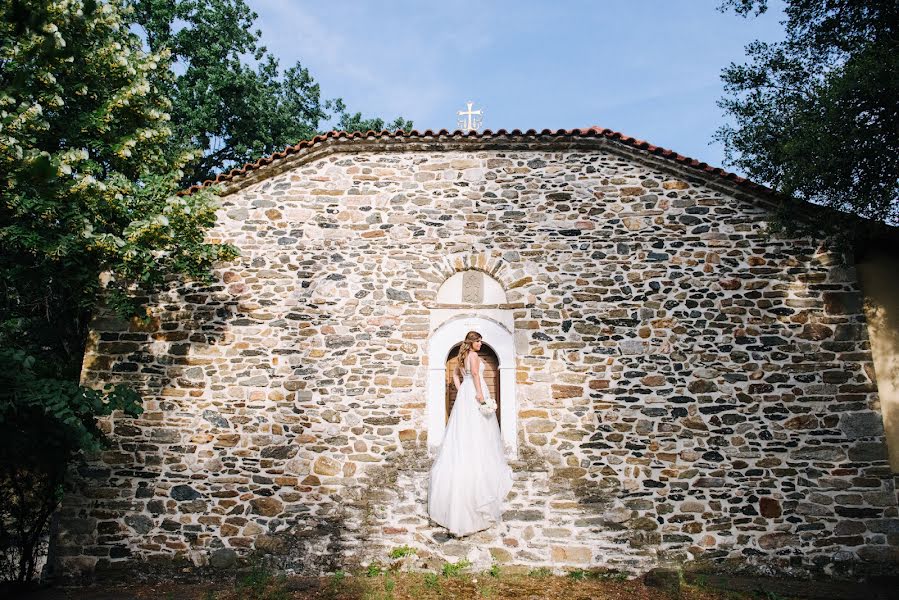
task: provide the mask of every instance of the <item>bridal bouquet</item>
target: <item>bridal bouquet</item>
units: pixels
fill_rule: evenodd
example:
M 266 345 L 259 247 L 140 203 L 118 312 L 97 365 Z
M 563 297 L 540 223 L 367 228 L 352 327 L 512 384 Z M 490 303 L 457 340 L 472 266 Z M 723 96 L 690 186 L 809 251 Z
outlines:
M 497 405 L 494 399 L 490 397 L 487 397 L 484 403 L 479 405 L 479 409 L 484 416 L 489 416 L 495 412 Z

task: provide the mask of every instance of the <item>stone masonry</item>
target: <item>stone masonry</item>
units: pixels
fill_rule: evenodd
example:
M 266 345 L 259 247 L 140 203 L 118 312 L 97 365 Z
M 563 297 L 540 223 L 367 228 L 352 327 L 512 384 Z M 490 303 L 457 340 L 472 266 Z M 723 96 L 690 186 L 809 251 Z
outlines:
M 218 284 L 179 283 L 150 299 L 150 326 L 118 321 L 101 312 L 95 320 L 83 368 L 83 383 L 130 382 L 145 398 L 145 413 L 135 420 L 116 415 L 102 423 L 114 444 L 79 471 L 78 489 L 63 502 L 54 554 L 57 567 L 67 575 L 127 568 L 137 560 L 226 567 L 256 552 L 297 573 L 321 573 L 384 559 L 391 548 L 405 544 L 418 550 L 415 566 L 432 569 L 446 559 L 551 567 L 602 567 L 638 574 L 656 566 L 713 564 L 751 571 L 852 574 L 889 571 L 899 565 L 899 518 L 855 268 L 807 240 L 765 236 L 769 209 L 762 200 L 722 179 L 621 144 L 563 135 L 456 137 L 329 139 L 228 182 L 212 238 L 240 247 L 241 258 L 217 267 Z M 487 272 L 504 287 L 513 314 L 519 427 L 515 481 L 501 525 L 457 540 L 426 517 L 429 456 L 424 421 L 429 315 L 441 282 L 467 268 Z

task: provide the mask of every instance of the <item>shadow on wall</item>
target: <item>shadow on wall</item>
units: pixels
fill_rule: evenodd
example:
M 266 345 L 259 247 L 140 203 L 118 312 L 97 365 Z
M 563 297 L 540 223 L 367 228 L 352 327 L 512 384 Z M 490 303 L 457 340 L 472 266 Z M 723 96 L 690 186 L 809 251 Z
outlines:
M 188 356 L 195 345 L 212 346 L 228 341 L 228 324 L 234 317 L 239 301 L 228 295 L 225 284 L 202 285 L 194 283 L 181 284 L 173 278 L 168 289 L 139 300 L 148 306 L 149 323 L 121 320 L 99 300 L 92 323 L 81 372 L 81 384 L 96 387 L 112 382 L 128 384 L 142 396 L 144 413 L 134 420 L 117 413 L 100 420 L 100 427 L 112 440 L 110 447 L 77 466 L 72 479 L 73 489 L 67 493 L 58 514 L 49 564 L 55 577 L 80 577 L 131 557 L 133 549 L 127 538 L 136 535 L 148 535 L 148 548 L 163 548 L 169 538 L 180 534 L 184 525 L 166 516 L 184 501 L 197 511 L 205 510 L 209 501 L 188 484 L 185 464 L 172 482 L 166 483 L 167 474 L 179 462 L 170 460 L 168 448 L 177 443 L 181 460 L 196 454 L 197 444 L 192 440 L 184 445 L 176 427 L 183 420 L 192 398 L 204 385 L 203 367 Z M 213 421 L 230 427 L 230 423 L 217 413 Z
M 52 576 L 64 579 L 88 579 L 95 573 L 128 578 L 136 560 L 147 577 L 197 566 L 229 567 L 254 550 L 269 555 L 275 564 L 313 564 L 337 568 L 344 545 L 344 521 L 340 501 L 317 501 L 319 512 L 301 501 L 321 483 L 308 461 L 297 456 L 301 449 L 318 453 L 317 438 L 305 433 L 311 422 L 305 409 L 315 404 L 305 389 L 312 376 L 294 341 L 270 347 L 252 343 L 252 329 L 281 325 L 285 332 L 295 330 L 297 321 L 329 319 L 322 311 L 314 316 L 288 311 L 276 322 L 270 314 L 282 298 L 250 297 L 238 275 L 226 270 L 220 283 L 178 283 L 146 300 L 152 317 L 148 325 L 120 320 L 101 307 L 93 323 L 82 371 L 82 384 L 99 386 L 111 381 L 129 384 L 144 397 L 144 413 L 135 420 L 117 414 L 100 422 L 112 440 L 111 446 L 76 469 L 73 488 L 59 510 L 50 558 Z M 322 463 L 321 470 L 327 475 L 330 465 Z M 233 329 L 246 328 L 237 338 Z

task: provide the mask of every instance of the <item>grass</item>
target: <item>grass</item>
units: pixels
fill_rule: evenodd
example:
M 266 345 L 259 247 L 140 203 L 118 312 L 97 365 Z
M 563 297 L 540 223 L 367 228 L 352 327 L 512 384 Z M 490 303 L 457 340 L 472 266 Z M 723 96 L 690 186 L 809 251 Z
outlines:
M 466 559 L 461 559 L 455 563 L 444 563 L 442 570 L 443 577 L 455 577 L 460 575 L 463 570 L 472 564 Z
M 390 551 L 389 556 L 392 559 L 398 559 L 403 557 L 412 555 L 416 554 L 416 550 L 406 545 L 405 545 L 394 548 Z
M 320 598 L 331 600 L 501 600 L 516 598 L 535 598 L 551 600 L 671 600 L 665 590 L 645 587 L 640 579 L 628 580 L 626 573 L 601 569 L 577 568 L 557 577 L 546 567 L 528 569 L 520 566 L 501 566 L 494 562 L 488 570 L 473 571 L 468 560 L 462 559 L 456 562 L 448 562 L 431 571 L 394 571 L 377 562 L 351 572 L 342 568 L 325 577 L 286 577 L 258 565 L 241 574 L 234 583 L 229 584 L 221 579 L 203 584 L 179 584 L 172 582 L 155 585 L 116 586 L 104 595 L 97 596 L 98 588 L 84 589 L 85 597 L 69 589 L 63 598 L 70 600 L 105 598 L 133 598 L 137 600 L 192 598 L 208 600 L 310 600 Z M 786 600 L 774 592 L 738 592 L 713 586 L 704 579 L 699 579 L 695 584 L 682 586 L 681 600 Z
M 276 575 L 260 563 L 256 563 L 251 566 L 250 572 L 239 579 L 236 585 L 238 596 L 247 600 L 287 600 L 289 596 L 285 586 L 287 578 L 283 575 Z
M 433 573 L 428 573 L 424 575 L 424 584 L 426 588 L 434 590 L 440 590 L 441 586 L 439 578 L 437 574 Z
M 537 578 L 543 578 L 548 577 L 552 575 L 552 570 L 546 567 L 541 567 L 532 569 L 527 573 L 528 577 Z

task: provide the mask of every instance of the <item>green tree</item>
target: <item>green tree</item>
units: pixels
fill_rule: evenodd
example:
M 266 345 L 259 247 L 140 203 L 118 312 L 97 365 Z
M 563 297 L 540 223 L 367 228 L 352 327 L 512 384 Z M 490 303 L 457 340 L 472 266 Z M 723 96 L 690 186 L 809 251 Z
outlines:
M 141 411 L 139 395 L 122 385 L 96 390 L 78 385 L 88 323 L 99 297 L 123 317 L 142 318 L 140 299 L 175 275 L 210 281 L 213 262 L 237 257 L 236 247 L 204 242 L 204 231 L 215 222 L 216 197 L 209 191 L 189 196 L 175 195 L 191 152 L 172 155 L 171 105 L 161 84 L 170 72 L 167 52 L 145 53 L 140 38 L 128 30 L 120 0 L 0 0 L 0 247 L 0 404 L 0 579 L 22 582 L 32 578 L 48 518 L 58 504 L 67 466 L 83 450 L 94 451 L 105 441 L 94 419 L 118 410 L 134 416 Z
M 129 0 L 133 23 L 141 30 L 150 50 L 157 52 L 167 48 L 172 52 L 175 77 L 163 79 L 174 104 L 171 111 L 176 135 L 175 153 L 186 147 L 204 148 L 204 156 L 185 175 L 181 183 L 186 185 L 215 178 L 216 174 L 317 135 L 323 123 L 335 113 L 340 117 L 340 128 L 384 128 L 382 119 L 363 120 L 361 114 L 349 115 L 341 99 L 323 100 L 319 85 L 299 62 L 281 73 L 278 60 L 260 44 L 262 32 L 253 29 L 257 16 L 243 0 Z M 411 128 L 411 123 L 399 118 L 387 128 Z
M 728 164 L 736 166 L 754 180 L 767 185 L 787 197 L 809 201 L 849 215 L 893 225 L 899 221 L 899 61 L 899 3 L 895 0 L 786 0 L 786 39 L 778 43 L 753 42 L 746 49 L 750 62 L 742 65 L 732 64 L 721 73 L 727 96 L 718 103 L 733 118 L 733 124 L 721 127 L 714 137 L 724 143 Z M 811 221 L 797 220 L 798 202 L 782 202 L 773 229 L 832 236 L 844 242 L 869 236 L 880 225 L 852 218 L 836 218 L 833 211 L 817 211 Z M 767 0 L 724 0 L 720 10 L 732 9 L 742 16 L 763 14 L 768 8 Z
M 391 131 L 396 131 L 401 130 L 407 132 L 413 130 L 413 122 L 402 117 L 397 117 L 394 121 L 387 123 L 381 118 L 376 117 L 372 118 L 363 118 L 361 112 L 351 114 L 347 112 L 342 99 L 337 99 L 334 105 L 335 111 L 340 115 L 336 126 L 338 130 L 353 132 L 361 132 L 374 131 L 379 132 L 384 130 Z

